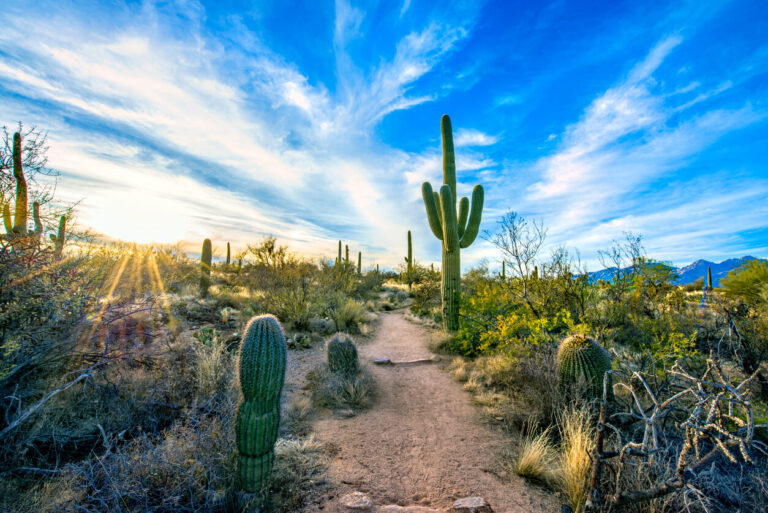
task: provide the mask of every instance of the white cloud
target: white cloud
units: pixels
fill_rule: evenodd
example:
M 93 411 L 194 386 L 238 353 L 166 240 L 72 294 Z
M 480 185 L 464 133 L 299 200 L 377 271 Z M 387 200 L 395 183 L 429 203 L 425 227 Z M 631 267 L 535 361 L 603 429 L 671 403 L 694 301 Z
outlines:
M 487 134 L 475 129 L 458 129 L 454 137 L 454 142 L 456 147 L 467 146 L 488 146 L 496 144 L 499 140 L 499 137 Z

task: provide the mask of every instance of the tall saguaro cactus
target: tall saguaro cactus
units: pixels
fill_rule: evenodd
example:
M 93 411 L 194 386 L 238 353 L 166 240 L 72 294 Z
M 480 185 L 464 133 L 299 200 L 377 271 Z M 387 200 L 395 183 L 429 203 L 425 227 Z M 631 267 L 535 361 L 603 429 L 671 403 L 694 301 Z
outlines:
M 210 286 L 210 280 L 212 257 L 212 247 L 211 240 L 206 238 L 203 242 L 201 254 L 201 276 L 200 281 L 201 295 L 205 298 L 208 294 L 208 290 Z
M 338 242 L 338 256 L 335 264 L 341 266 L 342 262 L 342 242 L 340 239 Z
M 247 492 L 257 494 L 258 507 L 263 507 L 266 502 L 274 456 L 274 445 L 277 438 L 280 418 L 280 397 L 285 378 L 286 358 L 286 347 L 284 333 L 277 319 L 271 315 L 261 315 L 251 319 L 246 327 L 240 349 L 238 367 L 242 397 L 237 413 L 236 437 L 238 453 L 238 479 L 240 487 Z
M 707 281 L 706 285 L 708 290 L 711 291 L 712 289 L 712 280 L 711 267 L 708 266 L 707 271 Z
M 359 251 L 358 254 L 357 273 L 360 274 L 361 274 L 361 251 Z
M 9 203 L 6 203 L 3 207 L 3 218 L 5 230 L 8 235 L 27 235 L 27 184 L 23 173 L 22 164 L 21 137 L 20 133 L 16 132 L 13 137 L 12 150 L 13 173 L 16 182 L 15 214 L 12 221 Z M 36 224 L 40 221 L 36 218 Z
M 227 242 L 226 259 L 226 266 L 229 267 L 231 260 L 230 261 L 231 255 L 230 248 L 230 244 L 231 243 Z
M 433 233 L 442 243 L 442 307 L 444 328 L 448 331 L 458 331 L 459 322 L 460 280 L 461 276 L 460 263 L 460 249 L 468 247 L 474 242 L 480 227 L 484 196 L 484 188 L 480 185 L 476 185 L 473 190 L 471 206 L 469 200 L 465 197 L 460 200 L 457 215 L 455 158 L 451 122 L 448 115 L 442 115 L 441 124 L 443 151 L 443 184 L 440 189 L 440 193 L 434 192 L 430 183 L 425 181 L 422 185 L 422 193 L 430 227 Z

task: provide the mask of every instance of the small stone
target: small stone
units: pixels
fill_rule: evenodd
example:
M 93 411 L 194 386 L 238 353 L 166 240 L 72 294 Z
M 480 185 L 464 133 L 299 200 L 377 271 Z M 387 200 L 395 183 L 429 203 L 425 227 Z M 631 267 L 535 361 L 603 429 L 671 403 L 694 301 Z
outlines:
M 341 505 L 351 510 L 362 511 L 368 511 L 372 506 L 372 501 L 369 496 L 361 492 L 353 492 L 342 497 L 340 500 Z
M 374 363 L 378 365 L 387 365 L 392 364 L 391 358 L 383 357 L 382 358 L 378 358 L 374 359 Z
M 489 504 L 481 497 L 464 497 L 456 500 L 453 507 L 447 511 L 450 513 L 493 513 L 493 510 Z

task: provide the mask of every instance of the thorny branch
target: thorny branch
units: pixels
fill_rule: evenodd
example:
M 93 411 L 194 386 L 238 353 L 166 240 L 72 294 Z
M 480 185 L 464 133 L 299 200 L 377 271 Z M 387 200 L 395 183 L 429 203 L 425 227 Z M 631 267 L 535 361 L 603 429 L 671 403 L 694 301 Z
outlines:
M 596 509 L 606 503 L 616 506 L 654 499 L 685 488 L 696 491 L 691 482 L 703 466 L 720 454 L 733 464 L 742 461 L 754 464 L 749 449 L 761 449 L 753 439 L 756 428 L 765 426 L 755 424 L 748 389 L 755 378 L 756 372 L 736 385 L 731 384 L 722 371 L 719 358 L 714 352 L 709 355 L 704 373 L 700 377 L 688 372 L 678 360 L 669 371 L 679 391 L 662 401 L 641 373 L 634 369 L 614 351 L 620 367 L 605 374 L 599 417 L 587 509 Z M 659 451 L 668 446 L 662 426 L 663 420 L 673 413 L 683 412 L 684 420 L 676 426 L 682 436 L 683 443 L 676 457 L 675 474 L 655 487 L 644 490 L 623 490 L 622 473 L 628 463 L 628 457 L 638 457 L 650 462 Z M 631 398 L 627 411 L 619 411 L 609 415 L 609 391 L 613 375 L 623 379 L 615 387 L 628 391 Z M 629 417 L 642 423 L 643 432 L 642 441 L 624 440 L 619 429 L 608 420 Z M 613 466 L 612 492 L 602 495 L 600 490 L 603 468 L 607 465 Z M 605 451 L 606 436 L 614 434 L 616 451 Z

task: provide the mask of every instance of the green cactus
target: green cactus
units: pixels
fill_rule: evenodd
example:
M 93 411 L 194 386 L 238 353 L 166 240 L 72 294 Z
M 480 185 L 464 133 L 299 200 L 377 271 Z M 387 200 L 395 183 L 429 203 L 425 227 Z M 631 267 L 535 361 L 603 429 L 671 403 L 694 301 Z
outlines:
M 231 261 L 230 259 L 231 255 L 230 250 L 230 244 L 231 243 L 227 242 L 226 257 L 226 266 L 229 267 Z
M 201 294 L 203 297 L 207 297 L 210 285 L 210 281 L 212 257 L 212 249 L 211 240 L 206 238 L 203 242 L 201 254 L 201 273 L 200 282 Z
M 378 275 L 380 271 L 379 270 L 379 264 L 376 264 L 376 272 Z
M 274 445 L 277 438 L 280 418 L 280 397 L 285 378 L 286 358 L 286 346 L 284 333 L 277 319 L 271 315 L 262 315 L 252 318 L 246 326 L 239 353 L 238 368 L 242 397 L 237 413 L 236 437 L 238 452 L 238 478 L 239 486 L 248 493 L 258 494 L 257 498 L 258 506 L 263 507 L 266 502 L 274 456 Z
M 501 277 L 502 281 L 506 281 L 506 274 L 505 261 L 502 261 L 502 270 Z
M 431 184 L 427 182 L 422 183 L 422 193 L 430 227 L 433 233 L 442 243 L 442 276 L 441 285 L 443 322 L 445 330 L 451 332 L 459 329 L 460 276 L 460 249 L 470 246 L 474 241 L 478 233 L 481 220 L 484 196 L 484 191 L 482 185 L 476 185 L 473 190 L 471 207 L 467 197 L 461 199 L 457 215 L 455 158 L 451 122 L 447 114 L 441 118 L 441 125 L 443 148 L 443 183 L 439 194 L 433 191 Z
M 27 209 L 28 205 L 27 194 L 27 184 L 23 173 L 22 162 L 21 137 L 20 133 L 16 132 L 13 137 L 12 150 L 13 174 L 16 181 L 15 215 L 11 218 L 10 204 L 6 203 L 3 207 L 3 219 L 5 230 L 8 235 L 27 235 Z M 39 221 L 39 216 L 36 220 L 36 228 Z
M 350 265 L 349 254 L 349 249 L 348 245 L 345 245 L 345 255 L 344 268 L 347 269 L 348 269 Z
M 358 274 L 361 274 L 361 252 L 358 252 L 358 256 L 357 271 Z
M 358 369 L 358 359 L 357 350 L 353 342 L 349 336 L 343 333 L 336 333 L 328 342 L 326 348 L 328 356 L 328 367 L 333 372 L 341 371 L 347 373 L 355 373 Z
M 342 262 L 342 242 L 340 239 L 338 242 L 338 255 L 336 261 L 336 266 L 340 266 Z
M 591 398 L 602 398 L 603 382 L 605 372 L 611 369 L 611 359 L 608 353 L 595 340 L 580 334 L 574 334 L 564 339 L 559 348 L 556 361 L 560 391 L 566 392 L 574 385 L 583 384 L 586 397 Z M 612 390 L 609 386 L 609 397 L 612 397 Z
M 412 246 L 412 239 L 411 232 L 410 229 L 407 233 L 408 255 L 405 259 L 407 266 L 407 272 L 410 274 L 413 270 Z
M 62 215 L 59 220 L 58 235 L 51 234 L 50 237 L 51 240 L 54 244 L 54 252 L 56 256 L 60 257 L 62 254 L 64 245 L 66 238 L 66 217 Z
M 708 290 L 712 290 L 712 278 L 711 269 L 708 265 L 707 274 L 707 288 Z

